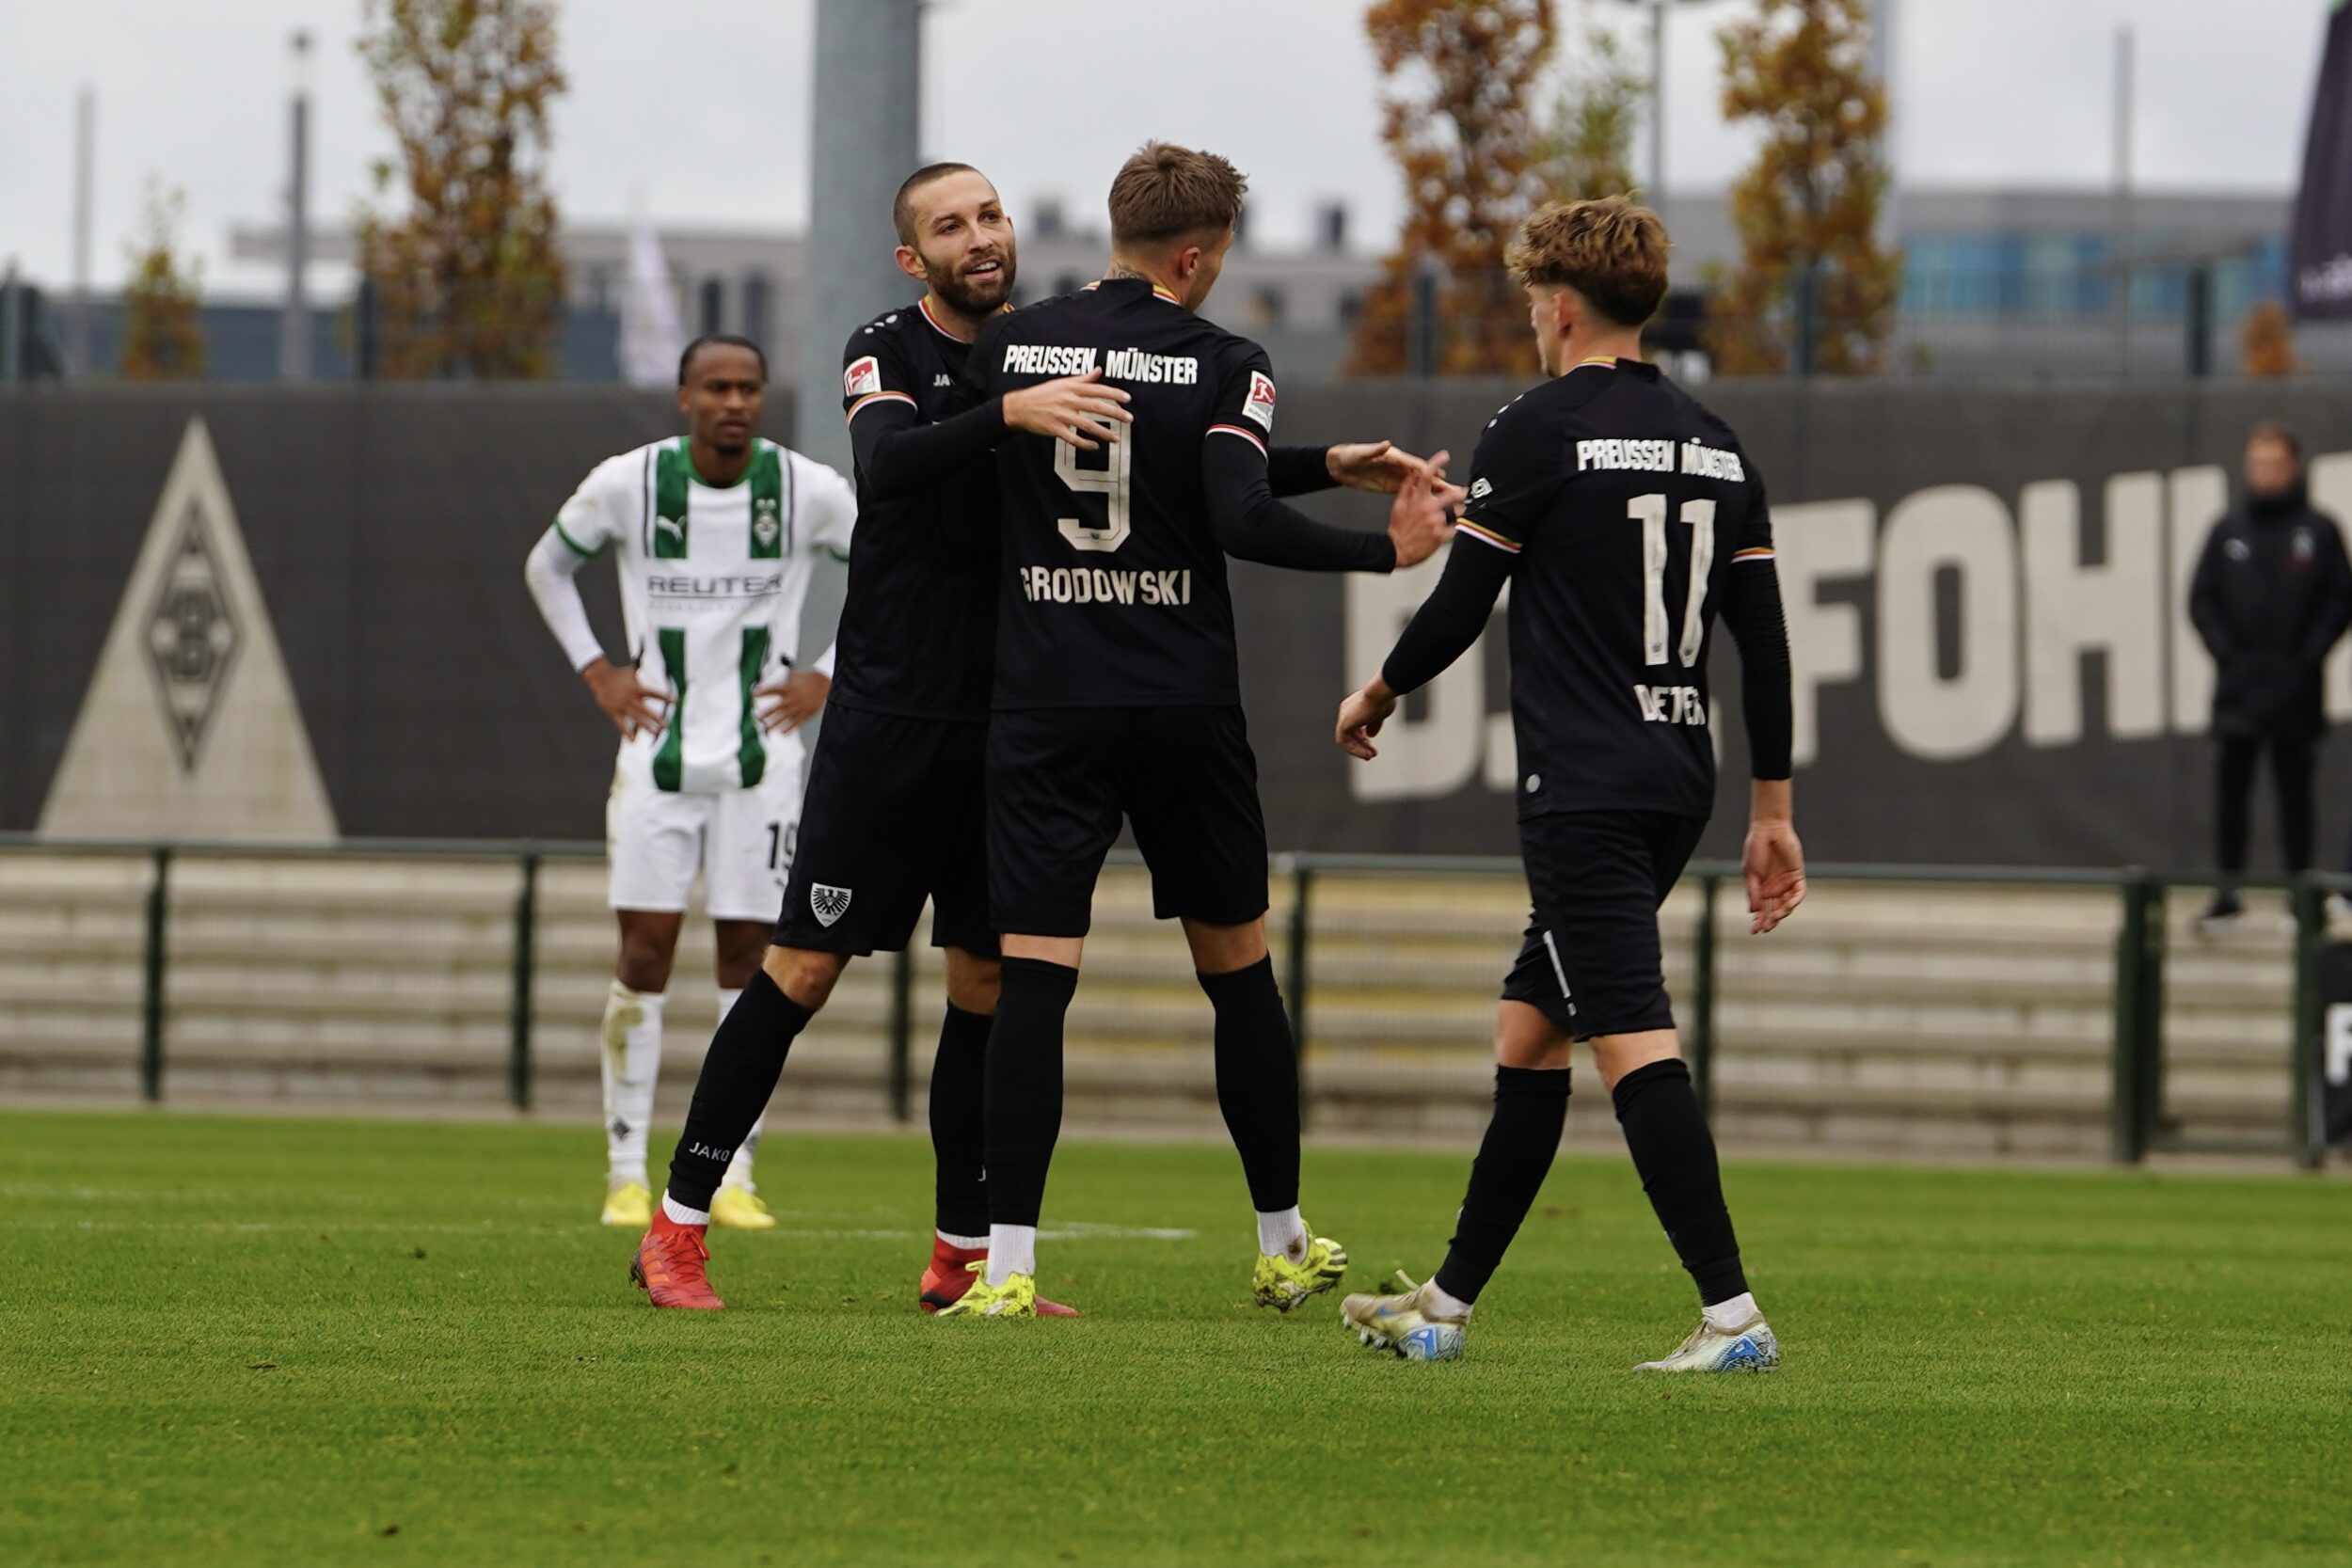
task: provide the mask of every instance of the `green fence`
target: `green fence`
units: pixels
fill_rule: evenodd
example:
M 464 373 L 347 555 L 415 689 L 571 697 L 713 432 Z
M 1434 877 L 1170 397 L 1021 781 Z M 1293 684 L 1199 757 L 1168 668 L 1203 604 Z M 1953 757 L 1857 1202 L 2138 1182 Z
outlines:
M 2167 1126 L 2163 1116 L 2167 945 L 2164 902 L 2169 891 L 2211 887 L 2210 872 L 1822 864 L 1809 869 L 1813 882 L 2108 890 L 2119 902 L 2111 984 L 2112 1076 L 2107 1141 L 2114 1160 L 2132 1164 L 2163 1150 L 2271 1150 L 2314 1167 L 2326 1157 L 2320 1085 L 2323 1013 L 2320 959 L 2328 936 L 2326 901 L 2330 892 L 2352 892 L 2352 877 L 2244 878 L 2242 888 L 2285 893 L 2293 914 L 2289 1117 L 2277 1137 L 2254 1143 L 2191 1138 Z M 542 866 L 551 862 L 598 862 L 605 847 L 594 843 L 360 840 L 311 846 L 214 842 L 61 841 L 0 834 L 0 852 L 143 859 L 151 867 L 145 895 L 139 1058 L 140 1090 L 149 1101 L 163 1100 L 168 1073 L 167 999 L 171 963 L 170 889 L 176 857 L 316 861 L 340 857 L 511 863 L 518 873 L 511 922 L 512 982 L 506 1090 L 516 1108 L 530 1108 L 533 1095 L 533 988 Z M 1314 915 L 1320 879 L 1349 875 L 1518 878 L 1521 868 L 1511 859 L 1285 854 L 1273 866 L 1288 894 L 1277 943 L 1300 1051 L 1313 1038 Z M 1737 865 L 1700 861 L 1687 876 L 1697 895 L 1690 990 L 1681 997 L 1686 1050 L 1702 1099 L 1709 1097 L 1715 1079 L 1718 915 L 1724 900 L 1744 898 Z M 877 960 L 889 968 L 886 1091 L 891 1113 L 903 1120 L 913 1115 L 914 958 L 904 953 Z

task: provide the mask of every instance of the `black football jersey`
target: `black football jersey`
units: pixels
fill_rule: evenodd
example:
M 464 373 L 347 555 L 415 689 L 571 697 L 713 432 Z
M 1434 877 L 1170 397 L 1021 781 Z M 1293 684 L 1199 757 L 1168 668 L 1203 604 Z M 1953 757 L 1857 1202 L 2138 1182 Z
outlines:
M 857 475 L 858 518 L 836 642 L 836 669 L 831 702 L 905 717 L 977 720 L 987 716 L 995 638 L 996 485 L 993 465 L 984 454 L 914 494 L 891 499 L 878 499 L 862 467 Z M 972 348 L 933 323 L 920 301 L 879 318 L 851 335 L 844 352 L 844 404 L 854 432 L 860 415 L 888 417 L 893 406 L 910 407 L 925 423 L 941 420 L 969 405 L 961 381 Z
M 1269 360 L 1260 347 L 1200 318 L 1148 281 L 1122 277 L 993 320 L 976 346 L 968 375 L 980 395 L 996 396 L 1053 378 L 1095 371 L 1131 395 L 1120 440 L 1090 452 L 1032 434 L 1011 433 L 996 450 L 1003 509 L 995 703 L 997 708 L 1219 705 L 1239 703 L 1237 654 L 1226 560 L 1205 501 L 1201 458 L 1204 442 L 1240 440 L 1268 450 L 1277 395 Z
M 1521 817 L 1592 808 L 1656 810 L 1705 817 L 1713 809 L 1715 772 L 1708 666 L 1717 611 L 1730 574 L 1773 558 L 1764 486 L 1726 424 L 1645 362 L 1597 361 L 1554 378 L 1507 404 L 1487 426 L 1473 459 L 1469 499 L 1454 548 L 1497 549 L 1513 556 L 1507 615 Z

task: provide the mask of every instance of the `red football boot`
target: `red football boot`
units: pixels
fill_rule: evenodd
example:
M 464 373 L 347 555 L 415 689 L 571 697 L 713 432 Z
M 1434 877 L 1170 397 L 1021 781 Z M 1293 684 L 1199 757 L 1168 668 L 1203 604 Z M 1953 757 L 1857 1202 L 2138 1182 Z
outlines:
M 705 1268 L 709 1256 L 705 1238 L 707 1227 L 676 1224 L 657 1209 L 651 1227 L 642 1240 L 630 1268 L 630 1279 L 647 1293 L 651 1305 L 659 1308 L 719 1310 L 725 1303 L 711 1290 Z
M 932 1255 L 922 1277 L 917 1303 L 925 1313 L 934 1313 L 960 1299 L 968 1290 L 976 1275 L 972 1265 L 985 1262 L 989 1253 L 986 1248 L 969 1249 L 957 1247 L 935 1236 Z M 1041 1317 L 1073 1317 L 1079 1315 L 1075 1308 L 1051 1301 L 1041 1295 L 1036 1301 L 1036 1310 Z

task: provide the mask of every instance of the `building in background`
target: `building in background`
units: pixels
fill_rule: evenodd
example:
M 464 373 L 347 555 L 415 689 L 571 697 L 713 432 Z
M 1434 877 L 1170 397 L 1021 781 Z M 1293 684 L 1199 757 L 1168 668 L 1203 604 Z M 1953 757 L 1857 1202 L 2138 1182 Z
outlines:
M 2238 328 L 2254 304 L 2285 297 L 2288 195 L 2135 193 L 2124 230 L 2111 191 L 1907 188 L 1900 206 L 1903 285 L 1887 370 L 1893 374 L 1958 379 L 2057 379 L 2239 373 Z M 1311 382 L 1337 376 L 1363 298 L 1379 275 L 1379 256 L 1352 245 L 1346 209 L 1331 203 L 1317 208 L 1308 246 L 1277 249 L 1251 243 L 1246 231 L 1222 277 L 1212 313 L 1264 344 L 1288 379 Z M 788 232 L 678 227 L 660 232 L 685 332 L 737 331 L 764 342 L 777 364 L 795 362 L 803 260 L 801 237 Z M 558 360 L 564 379 L 618 380 L 621 317 L 630 277 L 630 226 L 583 222 L 564 235 L 570 290 Z M 1691 192 L 1664 204 L 1676 239 L 1676 291 L 1655 340 L 1685 376 L 1705 375 L 1702 320 L 1710 278 L 1737 263 L 1738 245 L 1723 193 Z M 1074 222 L 1061 200 L 1034 200 L 1022 219 L 1021 300 L 1067 292 L 1098 276 L 1107 247 L 1099 218 Z M 212 379 L 265 380 L 277 375 L 277 303 L 257 289 L 248 301 L 222 289 L 202 309 Z M 329 230 L 313 237 L 313 255 L 328 280 L 313 296 L 333 303 L 314 315 L 313 373 L 327 380 L 355 374 L 362 333 L 354 300 L 350 234 Z M 2297 330 L 2296 354 L 2309 370 L 2352 370 L 2352 327 L 2309 323 Z M 259 272 L 282 259 L 283 238 L 276 226 L 240 225 L 230 233 L 230 271 Z M 111 365 L 120 312 L 103 301 L 93 311 L 94 363 Z

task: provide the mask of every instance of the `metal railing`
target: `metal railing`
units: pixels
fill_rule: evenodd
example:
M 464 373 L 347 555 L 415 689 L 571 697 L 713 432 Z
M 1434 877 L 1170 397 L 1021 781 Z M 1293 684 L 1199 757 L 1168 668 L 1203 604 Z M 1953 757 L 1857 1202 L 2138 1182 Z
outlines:
M 1822 863 L 1807 868 L 1811 882 L 2110 890 L 2119 900 L 2110 993 L 2112 1022 L 2108 1148 L 2118 1163 L 2137 1163 L 2155 1151 L 2277 1152 L 2315 1168 L 2327 1153 L 2321 1088 L 2324 1011 L 2321 958 L 2328 937 L 2326 901 L 2330 893 L 2352 893 L 2352 877 L 2317 873 L 2236 878 L 2238 888 L 2287 893 L 2293 916 L 2289 1113 L 2280 1136 L 2254 1143 L 2193 1137 L 2167 1124 L 2164 1113 L 2167 893 L 2215 885 L 2212 872 Z M 175 864 L 184 859 L 279 861 L 349 858 L 514 863 L 518 877 L 512 911 L 507 1094 L 516 1109 L 530 1109 L 534 1095 L 534 990 L 543 866 L 551 862 L 600 862 L 606 847 L 594 842 L 347 839 L 329 844 L 55 839 L 0 833 L 0 853 L 146 859 L 151 867 L 143 905 L 138 1082 L 145 1100 L 163 1101 L 167 1085 L 171 952 L 170 894 Z M 1289 895 L 1281 926 L 1285 990 L 1301 1062 L 1302 1109 L 1307 1097 L 1306 1053 L 1314 1032 L 1308 1004 L 1314 987 L 1315 900 L 1321 882 L 1346 875 L 1431 875 L 1518 878 L 1520 863 L 1513 858 L 1285 853 L 1271 867 Z M 1726 882 L 1740 896 L 1740 869 L 1729 862 L 1699 861 L 1685 875 L 1696 894 L 1697 917 L 1691 935 L 1692 982 L 1684 1006 L 1684 1047 L 1702 1102 L 1711 1104 L 1716 1085 L 1719 916 Z M 914 960 L 911 950 L 889 957 L 885 1087 L 890 1113 L 902 1121 L 913 1117 Z M 1139 857 L 1120 851 L 1112 865 L 1140 866 Z

